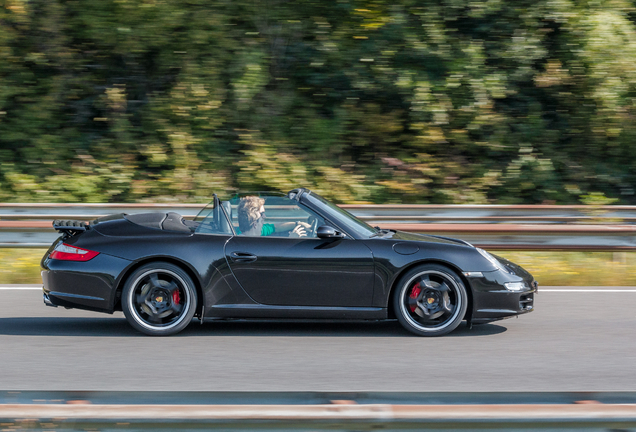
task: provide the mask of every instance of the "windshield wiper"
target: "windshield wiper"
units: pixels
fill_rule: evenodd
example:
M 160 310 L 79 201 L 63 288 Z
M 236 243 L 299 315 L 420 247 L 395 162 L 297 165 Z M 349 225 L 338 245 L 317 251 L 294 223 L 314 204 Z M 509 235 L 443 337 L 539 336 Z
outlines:
M 391 230 L 386 230 L 377 228 L 377 227 L 375 228 L 379 230 L 368 238 L 371 238 L 385 235 L 391 232 Z

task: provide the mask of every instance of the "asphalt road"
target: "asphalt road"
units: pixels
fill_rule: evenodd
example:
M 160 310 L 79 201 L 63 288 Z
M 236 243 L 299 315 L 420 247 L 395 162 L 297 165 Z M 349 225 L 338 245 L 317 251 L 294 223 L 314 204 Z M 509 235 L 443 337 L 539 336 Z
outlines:
M 44 307 L 39 290 L 0 289 L 0 390 L 121 390 L 263 391 L 636 391 L 636 288 L 616 288 L 598 292 L 585 289 L 545 287 L 535 301 L 535 311 L 522 317 L 467 329 L 464 324 L 450 335 L 439 338 L 419 338 L 404 331 L 397 322 L 371 323 L 284 323 L 252 322 L 192 323 L 181 335 L 165 338 L 154 338 L 141 335 L 128 326 L 122 313 L 112 315 Z

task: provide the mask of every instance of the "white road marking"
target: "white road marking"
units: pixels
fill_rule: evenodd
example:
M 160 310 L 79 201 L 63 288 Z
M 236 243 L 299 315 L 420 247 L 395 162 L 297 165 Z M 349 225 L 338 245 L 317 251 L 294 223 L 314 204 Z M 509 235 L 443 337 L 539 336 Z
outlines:
M 617 289 L 543 289 L 539 288 L 539 293 L 550 292 L 582 292 L 605 293 L 624 292 L 631 293 L 636 293 L 636 289 L 623 289 L 625 290 Z
M 42 286 L 41 285 L 37 286 L 33 285 L 0 285 L 0 290 L 42 290 Z

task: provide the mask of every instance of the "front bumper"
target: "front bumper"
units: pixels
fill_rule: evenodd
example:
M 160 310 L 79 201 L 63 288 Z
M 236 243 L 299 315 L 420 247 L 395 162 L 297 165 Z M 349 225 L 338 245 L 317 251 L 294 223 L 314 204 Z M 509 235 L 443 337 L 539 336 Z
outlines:
M 500 270 L 490 272 L 483 272 L 481 277 L 469 277 L 469 282 L 472 288 L 473 296 L 473 307 L 470 322 L 476 324 L 485 323 L 507 318 L 531 312 L 534 310 L 534 297 L 538 290 L 538 284 L 530 274 L 519 275 L 509 274 Z M 505 286 L 505 282 L 524 282 L 527 288 L 519 291 L 508 290 Z

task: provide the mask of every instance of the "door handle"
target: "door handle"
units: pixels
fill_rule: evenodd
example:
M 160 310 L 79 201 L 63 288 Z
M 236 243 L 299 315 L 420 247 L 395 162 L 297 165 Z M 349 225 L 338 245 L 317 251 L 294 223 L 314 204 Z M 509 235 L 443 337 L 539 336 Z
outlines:
M 249 253 L 241 252 L 231 252 L 230 255 L 230 259 L 234 262 L 242 262 L 244 263 L 253 262 L 257 260 L 257 256 Z

